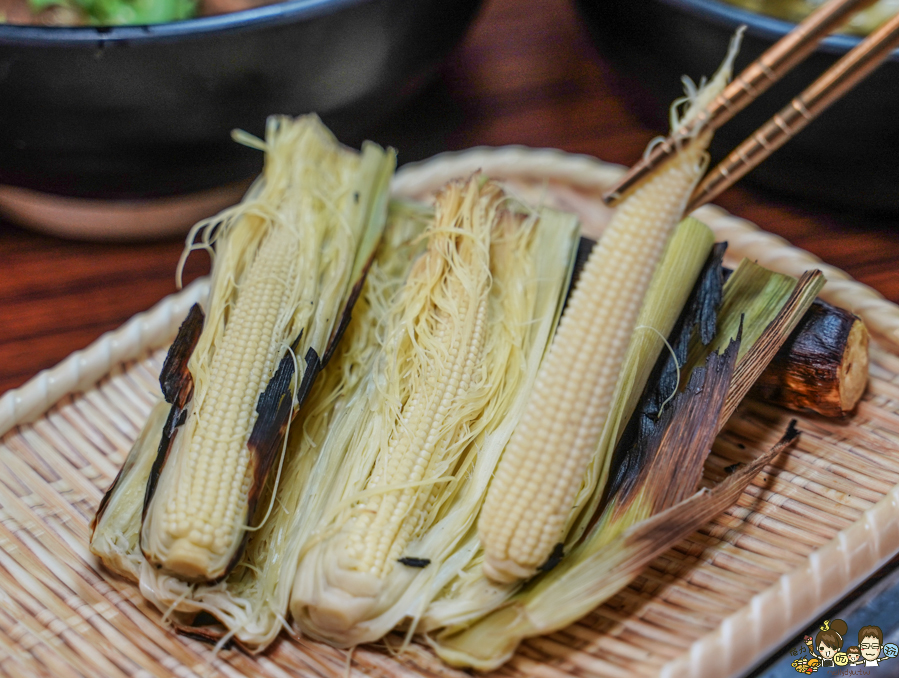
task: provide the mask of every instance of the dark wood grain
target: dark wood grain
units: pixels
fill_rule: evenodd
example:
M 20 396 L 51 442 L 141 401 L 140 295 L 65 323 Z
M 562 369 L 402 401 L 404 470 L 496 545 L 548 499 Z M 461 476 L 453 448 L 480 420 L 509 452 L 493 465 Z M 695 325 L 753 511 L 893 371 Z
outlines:
M 416 160 L 440 151 L 480 145 L 522 144 L 590 154 L 611 162 L 633 164 L 649 140 L 664 130 L 646 128 L 630 110 L 621 94 L 634 84 L 616 73 L 596 54 L 572 6 L 565 0 L 488 0 L 465 40 L 445 64 L 439 81 L 388 124 L 371 134 L 376 140 L 397 146 L 401 161 Z M 51 366 L 176 290 L 174 272 L 183 245 L 180 239 L 130 244 L 74 243 L 27 231 L 0 221 L 0 392 L 20 385 L 40 370 Z M 888 219 L 834 211 L 737 186 L 721 196 L 717 203 L 827 260 L 883 293 L 888 298 L 899 303 L 899 236 Z M 202 274 L 209 262 L 199 254 L 188 262 L 186 280 Z

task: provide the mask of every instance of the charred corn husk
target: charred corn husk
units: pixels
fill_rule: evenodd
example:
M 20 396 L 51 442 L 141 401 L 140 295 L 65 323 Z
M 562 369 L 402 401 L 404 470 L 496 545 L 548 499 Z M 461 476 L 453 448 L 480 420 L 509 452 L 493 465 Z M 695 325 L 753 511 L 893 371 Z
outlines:
M 141 547 L 149 562 L 189 581 L 213 581 L 224 576 L 237 561 L 248 534 L 248 523 L 281 446 L 279 442 L 295 405 L 306 392 L 333 340 L 356 278 L 360 277 L 383 228 L 387 204 L 386 191 L 395 162 L 392 154 L 366 143 L 361 154 L 341 147 L 315 116 L 297 119 L 270 118 L 265 142 L 258 142 L 266 151 L 265 171 L 240 204 L 195 228 L 190 237 L 214 251 L 212 285 L 204 330 L 188 364 L 194 390 L 183 423 L 173 437 L 171 447 L 161 454 L 162 467 L 155 493 L 148 497 L 141 534 Z
M 597 483 L 602 484 L 608 461 L 595 455 L 612 406 L 622 364 L 649 283 L 672 228 L 681 220 L 685 205 L 707 164 L 706 148 L 712 136 L 710 131 L 700 131 L 695 138 L 683 140 L 681 150 L 634 190 L 620 204 L 584 268 L 540 372 L 526 413 L 507 447 L 490 488 L 478 526 L 485 552 L 484 567 L 487 576 L 498 582 L 512 582 L 532 577 L 564 538 L 578 510 L 577 496 L 589 496 Z M 699 92 L 690 92 L 691 105 L 681 120 L 674 121 L 674 129 L 698 115 L 727 82 L 737 47 L 733 44 L 727 59 L 712 81 Z M 599 469 L 587 473 L 592 461 Z
M 752 395 L 797 410 L 811 410 L 823 415 L 833 417 L 845 416 L 854 409 L 865 390 L 868 378 L 868 331 L 862 320 L 847 310 L 816 300 L 786 343 L 780 350 L 753 387 Z
M 656 557 L 731 506 L 761 469 L 796 439 L 798 432 L 791 427 L 776 445 L 714 488 L 700 490 L 669 509 L 633 525 L 605 542 L 604 547 L 584 553 L 580 558 L 568 560 L 568 567 L 552 578 L 541 578 L 526 592 L 512 598 L 494 612 L 470 626 L 446 630 L 446 634 L 428 637 L 440 657 L 449 664 L 487 671 L 496 669 L 511 658 L 520 642 L 526 638 L 553 633 L 568 626 L 626 586 Z
M 425 254 L 416 262 L 392 313 L 380 361 L 370 380 L 367 397 L 346 409 L 346 423 L 338 422 L 322 453 L 344 461 L 335 477 L 330 506 L 298 568 L 290 609 L 301 632 L 345 646 L 378 639 L 405 618 L 413 620 L 474 552 L 459 545 L 472 535 L 475 519 L 498 456 L 519 416 L 559 311 L 576 246 L 576 219 L 548 211 L 538 214 L 524 209 L 506 196 L 497 185 L 477 175 L 467 182 L 448 185 L 437 198 L 435 221 Z

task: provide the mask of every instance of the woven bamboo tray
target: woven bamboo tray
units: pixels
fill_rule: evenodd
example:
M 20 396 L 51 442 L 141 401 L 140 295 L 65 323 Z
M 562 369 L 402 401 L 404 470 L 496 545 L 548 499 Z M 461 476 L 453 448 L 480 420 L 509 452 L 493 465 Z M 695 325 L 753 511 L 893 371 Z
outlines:
M 899 309 L 868 288 L 748 223 L 707 205 L 697 214 L 730 244 L 730 259 L 748 256 L 772 268 L 794 274 L 813 266 L 823 268 L 829 280 L 823 296 L 858 312 L 879 341 L 872 349 L 871 385 L 854 417 L 842 423 L 800 415 L 801 440 L 761 473 L 729 511 L 654 561 L 631 585 L 581 621 L 560 632 L 526 642 L 498 675 L 723 677 L 747 670 L 899 551 Z M 268 651 L 254 658 L 228 649 L 214 655 L 209 647 L 172 633 L 135 587 L 105 571 L 87 549 L 88 526 L 100 498 L 114 476 L 158 393 L 157 375 L 167 346 L 190 305 L 206 293 L 206 281 L 199 281 L 0 399 L 0 675 L 69 677 L 190 676 L 467 676 L 442 665 L 425 647 L 415 645 L 398 657 L 383 646 L 363 646 L 349 653 L 284 634 Z M 511 147 L 445 155 L 402 169 L 395 181 L 396 193 L 423 198 L 448 179 L 480 169 L 503 179 L 525 198 L 580 212 L 588 235 L 599 234 L 609 215 L 598 196 L 622 170 L 585 157 Z M 754 402 L 741 407 L 717 442 L 706 468 L 705 483 L 718 482 L 727 466 L 753 458 L 780 436 L 791 414 Z

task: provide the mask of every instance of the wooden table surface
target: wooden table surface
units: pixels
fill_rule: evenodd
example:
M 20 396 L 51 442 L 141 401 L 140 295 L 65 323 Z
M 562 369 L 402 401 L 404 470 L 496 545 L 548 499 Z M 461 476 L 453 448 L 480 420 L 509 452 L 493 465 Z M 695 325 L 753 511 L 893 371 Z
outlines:
M 664 130 L 646 128 L 628 109 L 619 94 L 631 84 L 595 52 L 569 0 L 486 0 L 479 17 L 466 38 L 444 66 L 439 81 L 374 138 L 399 148 L 401 161 L 416 160 L 440 151 L 483 145 L 523 144 L 594 155 L 606 161 L 632 165 L 650 139 Z M 183 244 L 180 238 L 138 243 L 90 243 L 66 241 L 25 230 L 0 220 L 0 393 L 12 389 L 176 290 L 174 272 Z M 891 220 L 806 205 L 739 186 L 719 197 L 718 204 L 838 266 L 894 301 L 899 303 L 899 232 Z M 209 264 L 202 254 L 189 260 L 186 279 L 201 275 Z

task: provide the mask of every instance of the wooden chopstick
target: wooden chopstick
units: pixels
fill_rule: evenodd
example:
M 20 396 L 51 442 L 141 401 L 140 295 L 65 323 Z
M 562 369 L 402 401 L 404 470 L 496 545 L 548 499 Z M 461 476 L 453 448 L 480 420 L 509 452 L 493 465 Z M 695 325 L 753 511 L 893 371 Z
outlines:
M 604 194 L 603 199 L 606 204 L 613 204 L 630 188 L 637 183 L 665 159 L 675 153 L 681 140 L 702 126 L 718 129 L 752 101 L 808 56 L 829 33 L 860 9 L 873 4 L 875 0 L 831 0 L 811 14 L 784 37 L 767 50 L 730 83 L 702 114 L 654 147 L 650 154 L 634 165 L 619 182 Z
M 707 175 L 693 193 L 684 213 L 688 213 L 714 198 L 759 164 L 774 151 L 795 135 L 821 112 L 873 72 L 899 43 L 899 13 L 849 52 L 733 151 Z

